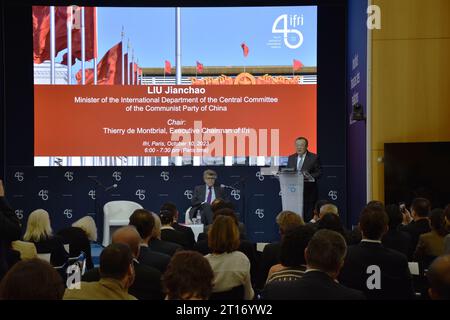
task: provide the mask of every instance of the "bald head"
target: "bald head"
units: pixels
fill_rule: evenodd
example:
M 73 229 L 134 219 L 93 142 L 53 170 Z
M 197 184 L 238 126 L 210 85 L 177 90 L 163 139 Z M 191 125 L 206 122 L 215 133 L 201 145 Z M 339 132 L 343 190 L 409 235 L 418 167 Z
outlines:
M 427 275 L 430 283 L 429 296 L 434 300 L 450 300 L 450 254 L 438 257 L 434 261 L 430 267 Z
M 333 204 L 325 204 L 321 206 L 320 209 L 319 217 L 321 218 L 325 215 L 328 214 L 332 214 L 339 215 L 337 206 Z
M 117 243 L 127 244 L 129 246 L 132 253 L 136 259 L 139 255 L 139 251 L 141 240 L 141 238 L 138 232 L 134 226 L 126 226 L 120 228 L 113 233 L 112 238 L 112 243 L 116 244 Z

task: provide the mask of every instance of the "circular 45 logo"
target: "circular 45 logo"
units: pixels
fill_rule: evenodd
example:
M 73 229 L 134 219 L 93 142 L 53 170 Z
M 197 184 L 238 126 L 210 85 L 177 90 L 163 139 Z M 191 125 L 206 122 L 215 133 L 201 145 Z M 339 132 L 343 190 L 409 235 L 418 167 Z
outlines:
M 142 189 L 138 189 L 137 191 L 136 189 L 135 195 L 139 197 L 138 198 L 141 200 L 144 200 L 146 196 L 145 197 L 145 193 L 146 191 Z
M 256 208 L 255 213 L 258 217 L 259 219 L 263 219 L 264 217 L 264 209 L 257 209 Z
M 193 197 L 193 191 L 191 190 L 185 190 L 184 195 L 185 195 L 187 199 L 191 200 Z
M 231 196 L 233 196 L 235 200 L 240 200 L 241 196 L 240 194 L 240 190 L 235 189 L 231 191 Z
M 22 182 L 24 179 L 24 172 L 15 172 L 14 177 L 18 180 L 16 181 Z
M 163 180 L 167 182 L 168 181 L 170 180 L 169 172 L 165 171 L 164 171 L 162 172 L 161 172 L 160 176 Z

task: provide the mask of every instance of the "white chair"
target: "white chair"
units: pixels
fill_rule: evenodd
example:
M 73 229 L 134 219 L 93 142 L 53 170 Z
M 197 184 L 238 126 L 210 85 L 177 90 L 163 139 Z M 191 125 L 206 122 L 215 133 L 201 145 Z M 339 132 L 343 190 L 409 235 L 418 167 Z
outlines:
M 143 206 L 138 203 L 131 201 L 110 201 L 105 204 L 103 208 L 104 213 L 103 234 L 103 246 L 108 246 L 110 242 L 110 226 L 124 226 L 129 224 L 129 218 L 133 212 L 137 209 L 143 209 Z

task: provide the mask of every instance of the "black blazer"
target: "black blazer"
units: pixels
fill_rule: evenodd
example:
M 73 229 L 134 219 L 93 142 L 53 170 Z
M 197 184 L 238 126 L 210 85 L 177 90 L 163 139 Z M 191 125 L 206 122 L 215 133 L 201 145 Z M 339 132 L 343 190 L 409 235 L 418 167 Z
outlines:
M 264 289 L 262 293 L 262 299 L 267 300 L 361 300 L 365 299 L 364 294 L 360 291 L 345 287 L 332 279 L 328 274 L 320 271 L 311 271 L 304 274 L 302 278 L 297 280 L 284 282 L 280 281 L 272 282 L 271 285 Z
M 308 151 L 307 151 L 305 159 L 304 159 L 301 171 L 305 171 L 309 173 L 313 178 L 317 179 L 321 176 L 322 172 L 321 171 L 321 166 L 320 161 L 318 155 L 315 154 Z M 297 169 L 297 164 L 298 154 L 296 153 L 291 155 L 288 158 L 288 162 L 287 167 Z
M 128 292 L 139 300 L 160 300 L 164 299 L 161 284 L 161 273 L 155 269 L 140 263 L 134 263 L 135 275 L 135 279 L 131 287 L 129 288 Z M 92 282 L 99 281 L 100 277 L 99 268 L 95 268 L 86 272 L 82 277 L 82 281 L 88 282 Z
M 9 257 L 11 242 L 12 241 L 20 239 L 21 231 L 20 221 L 15 214 L 13 210 L 8 203 L 5 197 L 0 197 L 0 281 L 6 272 L 11 266 L 7 261 L 10 261 Z
M 172 226 L 174 229 L 184 234 L 187 241 L 187 245 L 186 249 L 192 249 L 194 246 L 196 241 L 195 240 L 195 236 L 191 228 L 186 226 L 181 225 L 177 223 L 173 223 Z
M 403 231 L 395 230 L 390 230 L 382 237 L 382 242 L 383 246 L 390 249 L 395 250 L 407 256 L 409 262 L 411 261 L 413 253 L 412 242 L 411 236 L 407 233 Z
M 340 273 L 339 280 L 344 285 L 364 292 L 369 300 L 378 299 L 388 300 L 399 299 L 412 299 L 413 295 L 412 278 L 410 273 L 406 256 L 396 251 L 386 248 L 380 243 L 361 242 L 360 244 L 348 247 L 348 250 L 344 266 Z M 367 273 L 368 267 L 374 265 L 380 267 L 380 279 L 381 289 L 369 289 L 367 286 L 367 280 L 374 272 Z
M 418 241 L 421 234 L 427 233 L 431 231 L 430 225 L 428 219 L 421 219 L 417 221 L 413 221 L 407 225 L 404 226 L 400 228 L 400 231 L 403 231 L 408 233 L 411 237 L 412 241 L 411 245 L 414 251 L 417 246 Z
M 148 246 L 151 250 L 165 254 L 170 256 L 171 257 L 179 250 L 183 250 L 183 247 L 175 243 L 170 242 L 161 240 L 159 239 L 151 239 Z
M 188 247 L 188 241 L 185 235 L 182 233 L 178 231 L 170 229 L 162 229 L 161 232 L 161 240 L 166 241 L 173 243 L 175 243 L 183 247 L 184 249 Z
M 196 205 L 205 201 L 206 193 L 206 184 L 196 186 L 193 193 L 193 197 L 191 201 L 192 205 Z M 214 185 L 215 198 L 224 199 L 222 200 L 229 201 L 228 196 L 225 189 L 221 187 L 215 186 Z
M 155 268 L 161 272 L 163 274 L 166 270 L 171 258 L 172 257 L 168 255 L 160 252 L 154 251 L 145 246 L 141 246 L 140 249 L 140 254 L 138 260 L 141 264 L 147 265 L 151 267 Z
M 266 245 L 263 250 L 261 257 L 260 262 L 256 284 L 257 289 L 262 289 L 266 282 L 270 268 L 274 265 L 280 263 L 281 242 L 271 243 Z
M 54 236 L 38 242 L 34 242 L 36 247 L 37 253 L 51 253 L 50 259 L 50 263 L 54 266 L 61 266 L 66 263 L 68 258 L 68 254 L 64 248 L 62 239 L 58 236 Z
M 69 227 L 59 231 L 57 235 L 61 238 L 64 244 L 69 244 L 69 257 L 78 257 L 82 250 L 86 255 L 86 268 L 91 270 L 94 266 L 92 261 L 91 250 L 90 242 L 85 232 L 81 228 L 73 227 Z

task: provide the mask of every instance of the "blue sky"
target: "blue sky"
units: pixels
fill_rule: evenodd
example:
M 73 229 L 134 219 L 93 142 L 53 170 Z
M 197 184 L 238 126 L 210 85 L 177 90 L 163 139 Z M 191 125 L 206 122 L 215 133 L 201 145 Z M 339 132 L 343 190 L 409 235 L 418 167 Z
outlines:
M 201 62 L 206 66 L 232 66 L 291 65 L 293 59 L 298 59 L 306 66 L 317 66 L 317 7 L 313 6 L 306 7 L 258 7 L 224 8 L 181 8 L 182 44 L 182 65 L 187 66 L 193 66 L 197 60 Z M 160 67 L 164 66 L 164 60 L 168 60 L 175 66 L 175 8 L 111 8 L 99 7 L 97 12 L 98 18 L 98 54 L 100 60 L 107 50 L 120 41 L 122 26 L 124 26 L 125 34 L 124 42 L 130 41 L 140 65 L 144 67 Z M 303 15 L 304 25 L 294 27 L 303 34 L 304 40 L 303 44 L 297 49 L 289 49 L 284 43 L 283 34 L 272 34 L 272 27 L 276 18 L 286 13 L 288 23 L 290 15 Z M 247 58 L 243 57 L 241 46 L 242 41 L 246 43 L 249 48 L 249 54 Z M 298 42 L 298 36 L 293 33 L 289 33 L 289 41 L 293 44 Z M 281 45 L 277 48 L 273 48 L 268 45 L 271 40 L 279 41 Z M 78 62 L 74 70 L 79 68 Z M 278 28 L 284 27 L 279 23 Z M 294 28 L 288 25 L 288 29 Z M 90 67 L 91 63 L 86 64 Z

